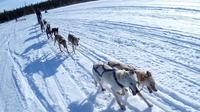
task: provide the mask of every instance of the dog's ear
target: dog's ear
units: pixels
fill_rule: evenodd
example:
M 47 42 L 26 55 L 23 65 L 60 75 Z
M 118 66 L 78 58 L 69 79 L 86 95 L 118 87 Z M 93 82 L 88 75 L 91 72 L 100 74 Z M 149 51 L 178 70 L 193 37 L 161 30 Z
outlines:
M 149 78 L 150 77 L 152 76 L 150 72 L 148 71 L 147 70 L 146 74 Z

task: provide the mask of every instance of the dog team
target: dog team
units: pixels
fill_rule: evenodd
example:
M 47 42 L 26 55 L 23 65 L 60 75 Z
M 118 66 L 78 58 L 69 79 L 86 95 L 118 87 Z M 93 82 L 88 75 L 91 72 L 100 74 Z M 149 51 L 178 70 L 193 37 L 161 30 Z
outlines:
M 114 96 L 118 104 L 122 110 L 126 110 L 125 106 L 120 99 L 121 96 L 125 96 L 129 91 L 133 96 L 136 95 L 140 96 L 142 100 L 146 103 L 148 107 L 152 107 L 153 105 L 148 102 L 141 93 L 140 91 L 142 90 L 144 86 L 146 86 L 149 93 L 156 92 L 157 90 L 155 84 L 155 82 L 152 76 L 151 72 L 145 70 L 137 69 L 129 65 L 123 64 L 116 61 L 109 61 L 105 63 L 100 62 L 93 64 L 92 73 L 93 71 L 93 77 L 95 82 L 95 86 L 99 85 L 101 90 L 103 91 L 107 90 L 103 87 L 104 83 L 109 84 L 109 88 Z M 56 28 L 51 28 L 51 25 L 46 20 L 42 20 L 44 21 L 40 22 L 42 32 L 45 31 L 47 36 L 47 39 L 52 39 L 52 41 L 54 36 L 54 46 L 57 41 L 60 50 L 62 53 L 61 45 L 66 49 L 68 53 L 69 53 L 66 40 L 63 36 L 59 34 L 58 30 L 60 29 Z M 72 45 L 73 52 L 75 53 L 75 47 L 79 45 L 79 41 L 80 39 L 69 33 L 68 36 L 68 44 L 71 43 Z M 139 86 L 143 87 L 139 90 L 138 88 Z
M 63 51 L 61 48 L 61 44 L 63 47 L 64 48 L 65 48 L 69 54 L 68 46 L 67 48 L 67 43 L 64 37 L 65 36 L 60 35 L 58 30 L 59 30 L 58 26 L 57 28 L 51 28 L 50 22 L 49 24 L 44 18 L 39 24 L 40 24 L 42 32 L 46 32 L 47 38 L 47 39 L 51 38 L 53 41 L 53 36 L 54 38 L 54 46 L 57 41 L 59 48 L 62 53 Z M 79 41 L 80 39 L 69 33 L 68 36 L 68 44 L 71 44 L 72 45 L 72 49 L 75 54 L 76 45 L 77 46 L 79 45 Z

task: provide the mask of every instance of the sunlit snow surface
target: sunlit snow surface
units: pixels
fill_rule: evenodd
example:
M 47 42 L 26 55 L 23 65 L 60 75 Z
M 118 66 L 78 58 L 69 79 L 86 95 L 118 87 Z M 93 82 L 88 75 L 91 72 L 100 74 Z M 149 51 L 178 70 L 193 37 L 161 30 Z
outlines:
M 146 104 L 137 96 L 129 95 L 126 105 L 126 112 L 137 112 L 141 111 L 148 112 L 161 112 L 165 111 L 172 112 L 200 112 L 200 4 L 198 0 L 163 0 L 160 2 L 157 0 L 141 0 L 137 1 L 129 0 L 103 0 L 101 1 L 89 2 L 60 8 L 48 11 L 48 13 L 43 13 L 43 17 L 50 23 L 52 27 L 59 27 L 59 33 L 66 38 L 69 32 L 80 38 L 80 44 L 77 48 L 76 54 L 72 53 L 70 55 L 64 52 L 60 52 L 57 43 L 55 46 L 52 40 L 47 40 L 46 33 L 41 33 L 39 25 L 37 25 L 35 14 L 27 16 L 17 22 L 13 21 L 1 24 L 0 25 L 1 32 L 0 51 L 0 112 L 61 112 L 110 112 L 121 111 L 112 94 L 108 91 L 102 92 L 94 85 L 91 71 L 93 63 L 100 61 L 117 60 L 124 63 L 130 64 L 139 68 L 151 71 L 157 84 L 158 92 L 150 94 L 145 87 L 142 92 L 147 99 L 154 105 L 153 108 L 148 108 Z M 72 52 L 71 44 L 67 46 Z

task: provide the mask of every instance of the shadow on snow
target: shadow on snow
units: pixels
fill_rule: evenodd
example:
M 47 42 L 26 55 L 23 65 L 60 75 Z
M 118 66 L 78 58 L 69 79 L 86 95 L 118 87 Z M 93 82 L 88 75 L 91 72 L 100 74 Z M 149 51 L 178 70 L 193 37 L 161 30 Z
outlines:
M 26 66 L 23 71 L 28 75 L 31 76 L 35 73 L 41 73 L 43 77 L 44 78 L 49 77 L 53 75 L 57 72 L 57 69 L 62 63 L 66 58 L 63 58 L 62 55 L 58 55 L 54 57 L 53 57 L 49 59 L 49 58 L 46 57 L 48 56 L 44 57 L 44 56 L 35 60 Z
M 70 111 L 68 112 L 93 112 L 94 110 L 94 105 L 93 105 L 96 99 L 96 97 L 98 93 L 97 91 L 94 95 L 94 93 L 89 94 L 88 97 L 83 100 L 84 101 L 78 102 L 79 101 L 72 102 L 71 105 L 70 103 L 68 107 Z
M 43 34 L 41 33 L 38 34 L 29 38 L 24 41 L 24 43 L 34 39 L 38 38 Z
M 25 49 L 23 53 L 21 54 L 23 55 L 27 53 L 32 50 L 37 50 L 41 48 L 46 44 L 47 44 L 47 41 L 42 41 L 38 43 L 36 43 L 34 44 Z

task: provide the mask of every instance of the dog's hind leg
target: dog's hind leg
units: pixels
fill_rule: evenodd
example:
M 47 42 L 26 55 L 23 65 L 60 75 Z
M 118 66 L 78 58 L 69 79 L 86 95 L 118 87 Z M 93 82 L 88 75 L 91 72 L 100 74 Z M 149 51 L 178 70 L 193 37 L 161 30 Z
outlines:
M 100 86 L 101 91 L 105 91 L 105 90 L 102 85 L 101 83 L 101 79 L 99 78 L 97 74 L 94 70 L 93 68 L 92 73 L 93 71 L 93 76 L 92 77 L 94 78 L 95 86 L 97 87 L 98 83 Z
M 66 44 L 66 42 L 64 47 L 67 49 L 67 53 L 69 53 L 68 48 Z
M 149 107 L 153 107 L 153 105 L 148 102 L 140 92 L 138 92 L 137 95 L 141 97 L 148 106 Z
M 50 36 L 53 41 L 53 38 L 51 34 L 50 35 Z
M 101 82 L 99 82 L 101 89 L 101 91 L 105 91 L 106 89 L 102 86 Z
M 121 103 L 118 95 L 116 91 L 115 93 L 115 91 L 112 87 L 111 89 L 113 94 L 114 95 L 117 102 L 121 109 L 122 110 L 126 110 L 126 107 Z
M 50 38 L 48 34 L 47 35 L 48 41 L 49 39 Z
M 72 47 L 74 54 L 75 52 L 75 48 L 73 44 L 72 43 Z
M 48 34 L 46 30 L 47 40 L 48 38 Z
M 49 31 L 49 34 L 52 40 L 53 40 L 53 37 L 51 31 Z
M 60 51 L 63 52 L 61 49 L 61 47 L 60 43 L 58 43 Z
M 104 88 L 100 79 L 97 79 L 98 84 L 99 83 L 101 90 L 101 91 L 105 91 L 107 89 Z
M 56 40 L 56 36 L 54 39 L 54 45 L 55 47 Z

